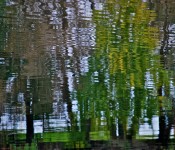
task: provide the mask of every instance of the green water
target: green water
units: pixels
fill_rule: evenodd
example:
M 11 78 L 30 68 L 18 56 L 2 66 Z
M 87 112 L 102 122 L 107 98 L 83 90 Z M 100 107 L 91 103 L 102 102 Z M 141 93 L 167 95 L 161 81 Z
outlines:
M 23 0 L 5 0 L 0 2 L 0 149 L 21 150 L 48 150 L 71 149 L 144 149 L 148 150 L 161 149 L 175 149 L 174 141 L 175 131 L 174 127 L 175 97 L 175 69 L 174 65 L 175 57 L 175 4 L 173 0 L 152 1 L 146 0 L 72 0 L 68 1 L 58 0 L 37 0 L 33 1 Z

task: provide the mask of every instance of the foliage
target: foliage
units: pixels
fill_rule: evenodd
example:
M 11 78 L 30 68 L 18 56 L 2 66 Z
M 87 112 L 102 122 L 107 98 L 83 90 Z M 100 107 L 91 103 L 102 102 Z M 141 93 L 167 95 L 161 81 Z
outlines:
M 156 13 L 148 8 L 147 3 L 140 0 L 133 0 L 129 1 L 123 0 L 117 1 L 111 0 L 106 2 L 101 10 L 93 10 L 93 18 L 96 25 L 96 49 L 92 58 L 89 59 L 89 64 L 90 68 L 88 73 L 81 80 L 78 92 L 78 97 L 81 120 L 91 119 L 91 132 L 103 131 L 107 131 L 111 129 L 113 123 L 110 118 L 117 121 L 120 126 L 118 130 L 122 131 L 121 136 L 126 136 L 128 131 L 132 136 L 136 136 L 139 126 L 140 119 L 144 118 L 148 118 L 148 123 L 151 124 L 151 120 L 153 115 L 157 114 L 159 102 L 157 100 L 158 89 L 164 85 L 168 88 L 169 82 L 170 84 L 168 71 L 164 70 L 160 62 L 160 57 L 156 52 L 160 36 L 158 27 L 154 26 L 153 23 L 156 17 Z

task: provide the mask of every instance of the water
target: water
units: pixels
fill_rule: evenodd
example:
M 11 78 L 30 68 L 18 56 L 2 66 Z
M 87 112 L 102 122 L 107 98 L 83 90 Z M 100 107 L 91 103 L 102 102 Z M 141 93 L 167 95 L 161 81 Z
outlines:
M 69 0 L 65 1 L 59 0 L 39 0 L 33 1 L 23 0 L 1 0 L 0 5 L 0 149 L 20 150 L 25 149 L 37 150 L 84 149 L 175 149 L 174 141 L 175 131 L 174 127 L 175 109 L 175 72 L 174 63 L 175 59 L 174 55 L 175 39 L 175 4 L 173 0 L 152 1 L 146 0 Z

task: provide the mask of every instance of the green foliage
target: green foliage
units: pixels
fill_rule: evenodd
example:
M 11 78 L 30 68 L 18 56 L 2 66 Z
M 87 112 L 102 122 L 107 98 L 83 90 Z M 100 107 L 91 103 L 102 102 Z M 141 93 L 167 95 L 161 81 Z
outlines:
M 70 133 L 66 132 L 61 132 L 63 133 L 59 132 L 60 133 L 54 132 L 46 132 L 45 134 L 44 132 L 43 138 L 43 142 L 69 142 L 70 140 Z
M 90 132 L 90 140 L 98 141 L 99 140 L 105 140 L 103 141 L 107 140 L 110 140 L 110 132 L 108 131 L 99 131 L 97 132 Z
M 91 119 L 91 127 L 92 135 L 96 140 L 99 138 L 98 133 L 102 131 L 110 131 L 112 124 L 110 118 L 118 119 L 118 123 L 122 125 L 121 128 L 125 137 L 127 133 L 127 127 L 130 123 L 131 135 L 136 136 L 139 126 L 140 119 L 146 117 L 151 125 L 151 119 L 153 115 L 157 114 L 159 102 L 156 97 L 158 89 L 164 85 L 167 87 L 170 84 L 168 71 L 164 70 L 160 62 L 160 56 L 154 52 L 156 48 L 157 48 L 160 36 L 158 27 L 152 25 L 152 21 L 154 21 L 156 17 L 156 13 L 148 8 L 147 3 L 140 0 L 130 0 L 132 1 L 121 0 L 117 2 L 114 0 L 110 0 L 105 3 L 102 10 L 93 10 L 93 18 L 96 25 L 96 48 L 93 57 L 89 59 L 90 68 L 88 73 L 80 79 L 80 83 L 78 93 L 80 116 L 83 121 L 87 119 Z M 145 86 L 146 83 L 151 85 Z M 103 136 L 107 137 L 108 133 Z

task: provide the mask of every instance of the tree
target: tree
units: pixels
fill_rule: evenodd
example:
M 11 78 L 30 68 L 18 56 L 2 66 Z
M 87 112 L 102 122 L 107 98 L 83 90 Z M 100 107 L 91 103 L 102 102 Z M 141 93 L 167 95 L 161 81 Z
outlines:
M 92 120 L 91 126 L 91 131 L 99 131 L 103 130 L 108 131 L 112 125 L 111 119 L 116 120 L 119 127 L 119 135 L 125 139 L 129 133 L 130 134 L 129 138 L 135 137 L 138 133 L 140 121 L 146 117 L 147 117 L 150 125 L 153 114 L 157 114 L 158 109 L 157 90 L 161 82 L 165 85 L 169 85 L 170 80 L 169 78 L 168 71 L 164 70 L 160 62 L 160 56 L 156 53 L 159 43 L 160 34 L 158 26 L 154 25 L 153 22 L 156 18 L 156 13 L 148 8 L 148 3 L 146 2 L 136 0 L 128 1 L 122 0 L 118 2 L 111 0 L 104 4 L 102 10 L 93 10 L 93 18 L 96 25 L 96 47 L 92 58 L 89 59 L 89 63 L 90 69 L 86 76 L 81 79 L 78 95 L 79 104 L 82 120 L 87 119 Z M 102 118 L 105 118 L 105 126 L 101 127 Z

